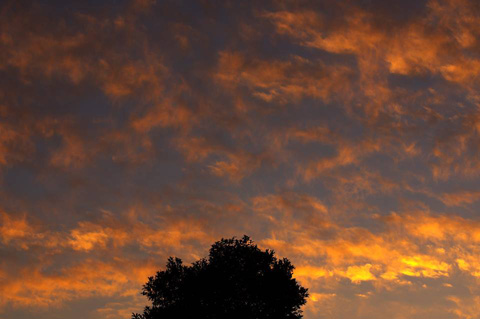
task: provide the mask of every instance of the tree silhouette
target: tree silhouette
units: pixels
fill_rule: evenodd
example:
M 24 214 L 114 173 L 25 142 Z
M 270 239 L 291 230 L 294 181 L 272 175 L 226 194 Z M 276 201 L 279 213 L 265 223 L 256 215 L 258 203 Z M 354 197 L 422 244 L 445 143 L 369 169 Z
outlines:
M 306 303 L 307 289 L 299 285 L 292 275 L 294 267 L 287 258 L 277 259 L 273 250 L 261 251 L 247 235 L 240 239 L 223 239 L 213 244 L 210 250 L 208 258 L 201 259 L 188 266 L 183 265 L 182 259 L 169 257 L 165 270 L 157 272 L 154 277 L 149 277 L 147 282 L 143 287 L 142 293 L 152 302 L 152 306 L 146 306 L 142 314 L 133 314 L 132 319 L 160 319 L 183 318 L 220 319 L 234 318 L 251 319 L 264 319 L 302 318 L 300 307 Z

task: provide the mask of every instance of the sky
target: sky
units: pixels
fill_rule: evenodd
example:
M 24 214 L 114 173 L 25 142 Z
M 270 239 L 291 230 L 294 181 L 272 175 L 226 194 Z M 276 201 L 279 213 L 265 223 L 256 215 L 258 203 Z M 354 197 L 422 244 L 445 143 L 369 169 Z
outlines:
M 460 0 L 323 0 L 319 1 L 289 0 L 241 1 L 226 0 L 4 1 L 0 4 L 0 319 L 126 319 L 149 303 L 139 292 L 149 276 L 164 268 L 168 256 L 178 256 L 187 264 L 207 255 L 210 245 L 221 238 L 248 235 L 263 249 L 273 249 L 279 257 L 287 257 L 296 267 L 294 275 L 311 293 L 304 309 L 304 319 L 480 319 L 480 76 L 480 2 Z

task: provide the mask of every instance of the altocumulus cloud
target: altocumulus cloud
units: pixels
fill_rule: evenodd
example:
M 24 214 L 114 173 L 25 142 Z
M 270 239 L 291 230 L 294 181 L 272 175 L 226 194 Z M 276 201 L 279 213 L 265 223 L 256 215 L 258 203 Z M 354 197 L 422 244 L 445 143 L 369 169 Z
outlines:
M 127 318 L 147 302 L 139 294 L 142 285 L 172 254 L 189 262 L 204 256 L 212 243 L 222 237 L 249 235 L 263 248 L 271 248 L 294 262 L 296 278 L 311 291 L 304 318 L 474 318 L 478 316 L 480 268 L 479 193 L 480 98 L 478 94 L 480 65 L 479 4 L 474 1 L 328 1 L 140 1 L 90 2 L 5 1 L 0 8 L 0 318 Z

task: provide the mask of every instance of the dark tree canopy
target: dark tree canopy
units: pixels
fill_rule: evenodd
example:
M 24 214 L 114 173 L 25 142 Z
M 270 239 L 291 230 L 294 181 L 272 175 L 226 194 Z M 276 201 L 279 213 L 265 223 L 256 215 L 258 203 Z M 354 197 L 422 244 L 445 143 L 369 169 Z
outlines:
M 165 271 L 160 271 L 153 277 L 148 277 L 148 282 L 144 285 L 142 293 L 152 302 L 152 306 L 145 307 L 143 314 L 133 314 L 133 319 L 201 318 L 216 319 L 236 318 L 249 319 L 257 319 L 270 318 L 274 319 L 293 318 L 302 318 L 300 307 L 306 303 L 307 289 L 299 285 L 292 275 L 294 267 L 287 258 L 277 259 L 272 250 L 261 251 L 246 235 L 241 239 L 223 239 L 213 244 L 208 257 L 197 261 L 190 266 L 184 266 L 181 259 L 169 257 Z

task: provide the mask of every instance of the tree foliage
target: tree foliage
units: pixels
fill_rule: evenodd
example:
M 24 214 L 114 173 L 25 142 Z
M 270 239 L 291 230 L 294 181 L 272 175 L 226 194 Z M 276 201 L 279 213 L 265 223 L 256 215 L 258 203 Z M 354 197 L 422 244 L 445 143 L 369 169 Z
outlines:
M 292 275 L 294 267 L 287 258 L 277 259 L 272 250 L 261 251 L 247 235 L 240 239 L 223 239 L 213 244 L 207 257 L 194 262 L 191 266 L 185 266 L 179 258 L 169 258 L 165 270 L 157 272 L 154 277 L 149 277 L 141 293 L 149 298 L 153 305 L 145 307 L 143 314 L 133 314 L 133 319 L 201 318 L 206 319 L 220 319 L 231 318 L 254 319 L 273 318 L 277 319 L 290 318 L 302 318 L 301 306 L 306 303 L 307 289 L 299 285 Z

